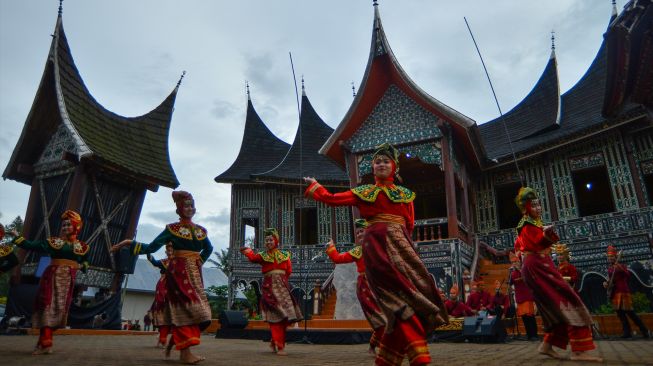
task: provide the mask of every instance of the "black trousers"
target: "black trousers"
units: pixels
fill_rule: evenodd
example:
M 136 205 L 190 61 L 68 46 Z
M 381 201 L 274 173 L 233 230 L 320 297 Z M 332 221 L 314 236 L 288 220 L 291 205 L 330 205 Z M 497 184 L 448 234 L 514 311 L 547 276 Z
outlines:
M 643 322 L 639 316 L 632 310 L 617 310 L 616 312 L 622 324 L 624 336 L 628 337 L 632 335 L 631 328 L 628 319 L 629 318 L 638 326 L 643 336 L 648 337 L 648 330 Z

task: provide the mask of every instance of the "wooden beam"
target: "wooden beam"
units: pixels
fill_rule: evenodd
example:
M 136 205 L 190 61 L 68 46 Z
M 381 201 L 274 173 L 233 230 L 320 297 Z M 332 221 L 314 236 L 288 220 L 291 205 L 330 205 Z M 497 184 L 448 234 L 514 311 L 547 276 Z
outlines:
M 451 143 L 449 139 L 451 136 L 450 127 L 446 124 L 441 127 L 445 135 L 441 140 L 442 152 L 442 157 L 444 173 L 444 177 L 446 200 L 447 209 L 448 231 L 448 238 L 458 238 L 459 234 L 455 189 L 454 173 L 453 169 L 454 169 L 451 158 Z
M 89 184 L 85 169 L 87 164 L 78 164 L 75 169 L 74 175 L 70 184 L 70 189 L 69 191 L 67 203 L 65 207 L 80 213 L 84 203 L 88 184 Z
M 638 203 L 638 207 L 642 208 L 647 206 L 644 196 L 643 188 L 641 184 L 639 169 L 633 155 L 633 146 L 632 135 L 628 134 L 620 133 L 626 152 L 629 168 L 635 191 Z
M 547 199 L 549 203 L 549 207 L 551 214 L 551 220 L 554 222 L 559 219 L 557 206 L 552 179 L 549 161 L 550 161 L 548 152 L 544 157 L 544 164 L 546 191 L 547 195 Z

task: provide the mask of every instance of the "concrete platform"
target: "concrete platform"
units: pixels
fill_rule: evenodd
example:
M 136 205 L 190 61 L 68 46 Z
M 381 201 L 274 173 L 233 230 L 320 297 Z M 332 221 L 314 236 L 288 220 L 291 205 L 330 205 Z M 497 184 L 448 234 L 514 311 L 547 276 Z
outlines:
M 0 365 L 22 365 L 45 366 L 56 365 L 87 366 L 114 365 L 177 365 L 178 352 L 173 353 L 173 359 L 165 360 L 162 351 L 154 347 L 156 340 L 156 336 L 93 336 L 67 335 L 55 336 L 55 354 L 40 356 L 30 356 L 37 337 L 29 336 L 0 336 Z M 287 349 L 289 356 L 283 357 L 270 353 L 266 342 L 252 340 L 218 339 L 206 334 L 202 339 L 202 344 L 194 348 L 194 352 L 208 358 L 200 365 L 234 365 L 239 366 L 262 365 L 270 366 L 303 365 L 373 365 L 373 358 L 366 354 L 367 345 L 316 345 L 288 344 Z M 556 365 L 588 365 L 590 364 L 554 360 L 538 355 L 536 351 L 537 343 L 521 341 L 514 341 L 506 344 L 436 343 L 428 345 L 435 364 L 440 365 Z M 595 353 L 605 358 L 604 365 L 653 365 L 653 342 L 637 339 L 630 341 L 598 341 Z

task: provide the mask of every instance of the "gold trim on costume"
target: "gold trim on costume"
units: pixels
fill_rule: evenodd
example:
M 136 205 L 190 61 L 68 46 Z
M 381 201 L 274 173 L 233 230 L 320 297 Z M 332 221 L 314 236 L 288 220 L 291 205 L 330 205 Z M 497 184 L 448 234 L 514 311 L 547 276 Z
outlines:
M 405 218 L 401 216 L 397 215 L 389 214 L 377 214 L 368 220 L 369 224 L 380 223 L 380 222 L 391 223 L 399 224 L 405 226 L 406 226 Z
M 54 259 L 51 259 L 50 265 L 62 266 L 66 266 L 77 269 L 79 268 L 79 264 L 75 261 L 67 259 L 56 258 L 52 258 Z
M 280 274 L 285 275 L 286 273 L 286 271 L 284 270 L 276 269 L 263 273 L 264 276 L 269 276 L 277 274 Z
M 188 250 L 175 250 L 173 255 L 174 257 L 193 258 L 199 258 L 200 256 L 200 252 Z

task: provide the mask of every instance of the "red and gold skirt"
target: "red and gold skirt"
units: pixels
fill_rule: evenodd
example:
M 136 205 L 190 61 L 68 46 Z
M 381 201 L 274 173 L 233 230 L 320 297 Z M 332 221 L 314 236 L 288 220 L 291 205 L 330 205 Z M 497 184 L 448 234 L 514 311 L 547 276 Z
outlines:
M 290 292 L 290 287 L 287 280 L 285 271 L 281 270 L 273 270 L 264 274 L 262 287 L 261 308 L 265 321 L 272 323 L 278 323 L 285 320 L 289 323 L 293 323 L 303 319 L 302 313 L 299 306 L 296 301 L 292 296 Z
M 171 324 L 170 314 L 167 308 L 166 300 L 167 296 L 167 291 L 166 276 L 164 273 L 161 277 L 157 283 L 155 291 L 155 298 L 152 305 L 150 309 L 152 316 L 152 324 L 157 327 L 163 326 Z
M 365 273 L 359 273 L 357 284 L 357 296 L 364 314 L 371 326 L 374 330 L 378 329 L 386 325 L 386 319 L 384 314 L 377 302 L 376 296 L 370 289 Z
M 205 329 L 211 322 L 211 310 L 209 305 L 207 296 L 204 290 L 201 268 L 202 263 L 198 252 L 175 251 L 175 255 L 169 262 L 166 281 L 167 295 L 167 311 L 169 312 L 171 325 L 178 326 L 199 325 L 201 330 Z
M 618 292 L 620 293 L 615 293 L 611 300 L 614 310 L 621 310 L 628 311 L 633 310 L 632 295 L 628 292 Z
M 32 315 L 32 324 L 33 328 L 49 327 L 54 329 L 63 328 L 67 325 L 67 321 L 69 310 L 71 303 L 78 264 L 73 261 L 53 259 L 51 263 L 44 272 L 40 280 L 38 293 L 35 301 L 34 312 Z
M 414 315 L 418 316 L 427 334 L 438 326 L 448 322 L 448 316 L 444 305 L 434 281 L 416 252 L 405 226 L 397 223 L 380 221 L 374 223 L 366 229 L 363 253 L 366 266 L 366 274 L 370 287 L 376 295 L 380 307 L 384 313 L 387 320 L 386 333 L 391 333 L 395 325 L 396 317 L 406 321 Z
M 579 327 L 591 326 L 592 320 L 588 310 L 574 289 L 570 287 L 557 270 L 550 256 L 545 254 L 532 253 L 525 256 L 523 260 L 522 276 L 526 284 L 531 290 L 539 312 L 542 317 L 545 332 L 550 332 L 556 325 L 563 324 Z

